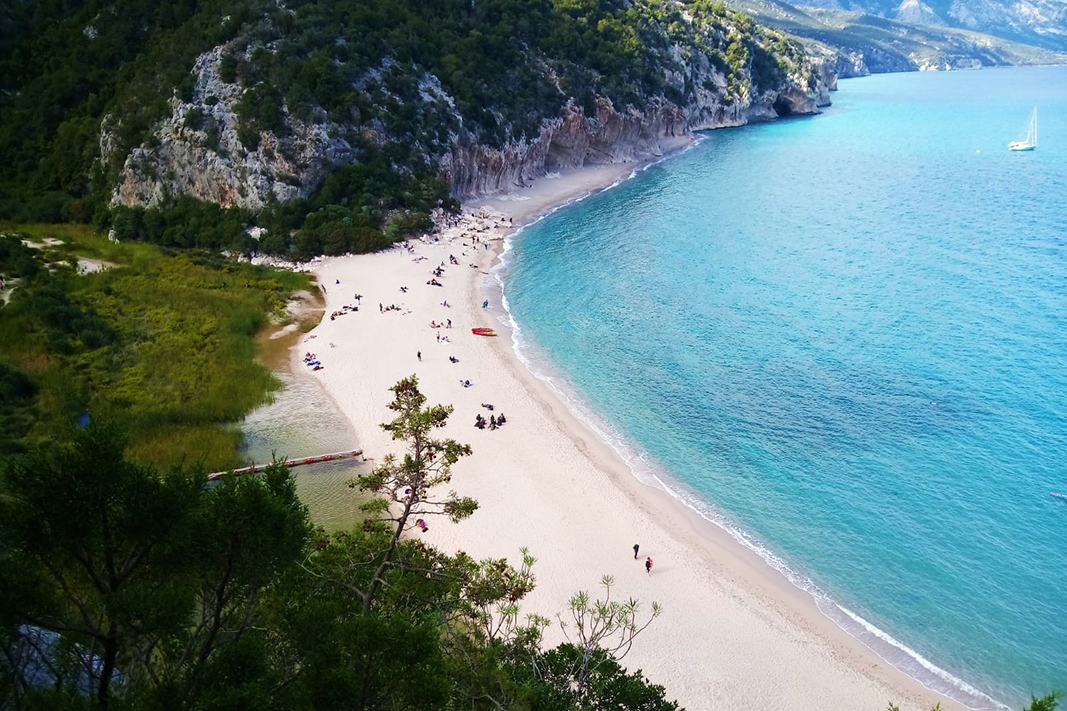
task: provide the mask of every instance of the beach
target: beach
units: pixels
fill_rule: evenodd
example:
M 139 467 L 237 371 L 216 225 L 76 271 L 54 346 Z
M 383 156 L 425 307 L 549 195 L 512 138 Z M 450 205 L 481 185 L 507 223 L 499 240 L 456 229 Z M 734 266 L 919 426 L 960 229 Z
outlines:
M 557 621 L 545 632 L 548 645 L 564 641 L 556 616 L 569 620 L 568 599 L 581 589 L 602 597 L 601 576 L 614 577 L 613 599 L 640 599 L 643 619 L 656 601 L 664 609 L 621 662 L 630 670 L 639 669 L 687 709 L 882 710 L 891 701 L 906 709 L 963 708 L 894 669 L 817 610 L 814 600 L 717 527 L 690 512 L 663 491 L 638 483 L 616 453 L 574 416 L 546 384 L 534 377 L 516 357 L 506 328 L 483 305 L 486 277 L 510 231 L 557 206 L 627 178 L 637 165 L 609 165 L 564 172 L 502 198 L 475 200 L 463 207 L 461 221 L 432 238 L 421 238 L 381 253 L 319 259 L 313 268 L 326 293 L 326 318 L 294 347 L 295 370 L 305 352 L 316 353 L 324 368 L 308 374 L 322 384 L 351 423 L 367 456 L 376 459 L 399 450 L 379 424 L 390 419 L 388 387 L 415 373 L 430 403 L 452 404 L 456 409 L 444 434 L 471 445 L 475 454 L 456 465 L 451 488 L 480 502 L 478 512 L 461 524 L 432 520 L 424 540 L 445 551 L 520 561 L 523 546 L 536 558 L 537 589 L 523 602 L 523 612 L 543 615 Z M 494 431 L 472 426 L 478 413 L 486 417 L 506 413 L 507 425 Z M 475 327 L 495 327 L 500 337 L 472 335 Z M 434 269 L 444 264 L 439 286 L 429 284 Z M 647 555 L 655 561 L 650 575 L 643 564 Z

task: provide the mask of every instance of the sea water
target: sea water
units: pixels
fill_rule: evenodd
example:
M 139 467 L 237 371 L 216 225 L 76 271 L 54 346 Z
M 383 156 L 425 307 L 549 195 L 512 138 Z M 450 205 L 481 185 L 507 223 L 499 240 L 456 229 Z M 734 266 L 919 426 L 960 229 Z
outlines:
M 708 133 L 696 147 L 600 194 L 571 205 L 518 233 L 499 267 L 520 356 L 553 385 L 623 454 L 643 481 L 663 483 L 687 503 L 724 526 L 818 598 L 820 608 L 903 670 L 975 707 L 1019 706 L 1029 694 L 1067 688 L 1067 502 L 1049 495 L 1067 489 L 1067 68 L 1023 68 L 937 74 L 884 75 L 843 82 L 824 114 Z M 1023 137 L 1032 107 L 1040 112 L 1040 147 L 1033 153 L 1009 153 L 1006 143 Z

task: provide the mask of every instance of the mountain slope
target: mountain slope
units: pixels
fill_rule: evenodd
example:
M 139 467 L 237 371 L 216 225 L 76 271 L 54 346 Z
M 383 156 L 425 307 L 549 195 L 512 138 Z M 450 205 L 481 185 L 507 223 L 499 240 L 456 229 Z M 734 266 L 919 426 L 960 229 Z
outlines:
M 827 9 L 853 11 L 908 23 L 933 24 L 974 31 L 1013 41 L 1057 51 L 1067 51 L 1067 0 L 905 0 L 901 3 L 894 0 L 805 0 L 805 4 Z
M 948 69 L 1027 64 L 1067 63 L 1067 55 L 1048 49 L 1056 44 L 1047 42 L 1038 46 L 1011 39 L 1010 32 L 995 36 L 947 25 L 941 16 L 944 6 L 927 4 L 919 0 L 906 0 L 891 4 L 886 0 L 806 0 L 804 5 L 790 5 L 780 0 L 729 0 L 730 7 L 752 15 L 760 22 L 798 36 L 822 42 L 840 51 L 843 58 L 837 69 L 842 77 L 889 71 L 908 71 L 920 69 Z M 1054 26 L 1067 30 L 1067 17 Z M 864 2 L 869 3 L 871 12 L 857 8 Z M 874 4 L 882 2 L 883 14 Z M 955 6 L 965 4 L 960 0 L 955 0 Z M 1056 3 L 1061 0 L 1039 0 Z
M 247 211 L 246 222 L 266 225 L 271 250 L 317 254 L 329 232 L 333 249 L 373 248 L 425 224 L 429 209 L 449 199 L 511 188 L 550 169 L 596 161 L 617 161 L 658 154 L 661 140 L 700 129 L 817 111 L 835 82 L 831 56 L 708 0 L 292 0 L 183 0 L 159 6 L 146 0 L 17 0 L 5 8 L 0 94 L 0 155 L 12 168 L 0 182 L 0 215 L 37 219 L 89 219 L 111 226 L 117 234 L 182 246 L 197 244 L 196 227 L 211 219 L 198 200 Z

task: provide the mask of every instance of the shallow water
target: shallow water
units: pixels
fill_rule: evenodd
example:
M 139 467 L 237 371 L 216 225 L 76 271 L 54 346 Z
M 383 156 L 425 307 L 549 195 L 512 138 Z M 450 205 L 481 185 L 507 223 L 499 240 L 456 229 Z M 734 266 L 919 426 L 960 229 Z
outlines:
M 562 391 L 624 454 L 640 477 L 660 476 L 689 503 L 727 526 L 822 599 L 821 608 L 922 681 L 981 707 L 995 702 L 961 690 L 965 682 L 998 700 L 1017 705 L 1030 694 L 1067 687 L 1067 503 L 1048 496 L 1067 484 L 1067 68 L 1025 68 L 939 74 L 885 75 L 844 82 L 825 115 L 715 132 L 683 155 L 657 165 L 619 187 L 570 206 L 521 232 L 504 258 L 505 292 L 521 356 Z M 1033 105 L 1041 106 L 1041 145 L 1034 153 L 1008 153 L 1006 143 L 1022 136 Z
M 298 458 L 357 449 L 358 445 L 350 424 L 331 399 L 313 379 L 293 374 L 286 365 L 275 370 L 275 374 L 282 382 L 283 388 L 275 393 L 273 401 L 250 413 L 240 427 L 244 435 L 243 455 L 247 460 L 257 463 L 270 462 L 276 453 L 278 459 Z M 292 468 L 301 501 L 308 506 L 313 522 L 329 531 L 344 530 L 357 521 L 357 492 L 348 487 L 348 483 L 368 466 L 351 459 Z

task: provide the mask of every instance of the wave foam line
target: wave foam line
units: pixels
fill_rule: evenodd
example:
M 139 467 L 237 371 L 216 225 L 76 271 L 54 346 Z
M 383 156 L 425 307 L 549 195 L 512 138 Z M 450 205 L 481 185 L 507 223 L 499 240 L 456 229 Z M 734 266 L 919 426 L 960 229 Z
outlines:
M 795 571 L 786 561 L 696 495 L 685 496 L 658 476 L 652 474 L 660 488 L 696 514 L 728 533 L 733 539 L 754 553 L 796 587 L 813 597 L 820 612 L 896 669 L 919 682 L 926 688 L 944 695 L 970 708 L 982 711 L 1010 711 L 1010 707 L 999 702 L 967 682 L 935 664 L 901 641 L 836 601 L 808 577 Z

